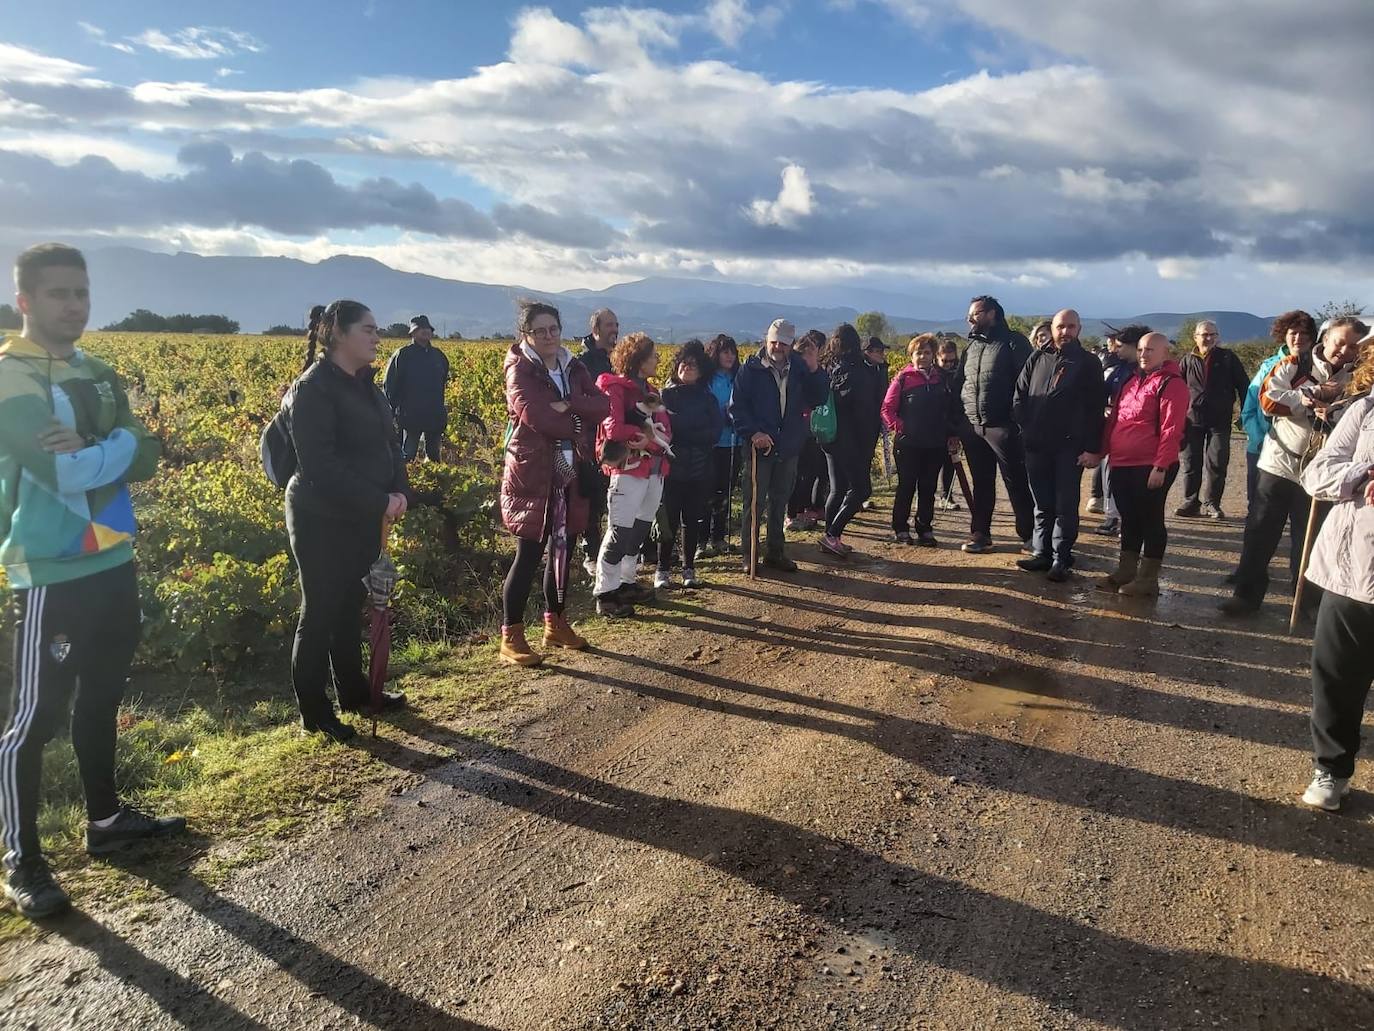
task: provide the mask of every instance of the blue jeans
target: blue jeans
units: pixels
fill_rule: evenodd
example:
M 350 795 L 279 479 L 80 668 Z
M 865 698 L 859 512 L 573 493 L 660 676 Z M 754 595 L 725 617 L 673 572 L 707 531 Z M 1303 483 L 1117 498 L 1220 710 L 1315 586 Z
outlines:
M 1026 452 L 1026 468 L 1034 504 L 1034 531 L 1032 535 L 1032 546 L 1037 556 L 1051 557 L 1062 562 L 1069 561 L 1079 533 L 1079 503 L 1083 470 L 1077 463 L 1080 452 L 1066 447 L 1054 450 Z

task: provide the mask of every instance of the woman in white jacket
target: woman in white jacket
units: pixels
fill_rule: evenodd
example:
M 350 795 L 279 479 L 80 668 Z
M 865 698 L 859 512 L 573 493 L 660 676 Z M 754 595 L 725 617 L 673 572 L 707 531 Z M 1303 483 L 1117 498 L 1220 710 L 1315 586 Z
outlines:
M 1303 473 L 1303 486 L 1311 496 L 1333 503 L 1314 546 L 1307 579 L 1324 590 L 1315 630 L 1312 658 L 1313 698 L 1311 720 L 1315 773 L 1302 799 L 1305 804 L 1331 811 L 1339 809 L 1354 770 L 1364 706 L 1374 679 L 1374 564 L 1374 392 L 1374 333 L 1361 340 L 1362 354 L 1351 384 L 1352 392 L 1364 395 L 1349 408 L 1326 444 Z

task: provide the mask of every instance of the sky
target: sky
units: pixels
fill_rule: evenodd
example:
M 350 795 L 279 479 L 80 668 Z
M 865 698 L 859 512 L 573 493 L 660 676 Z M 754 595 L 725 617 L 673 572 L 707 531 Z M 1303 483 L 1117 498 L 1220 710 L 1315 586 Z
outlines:
M 1073 306 L 1090 315 L 1209 309 L 1269 313 L 1346 298 L 1374 305 L 1374 59 L 1374 1 L 1357 0 L 699 0 L 632 6 L 364 0 L 91 4 L 55 0 L 9 8 L 0 31 L 0 246 L 9 251 L 42 238 L 218 254 L 284 255 L 314 261 L 338 253 L 363 254 L 408 271 L 549 290 L 596 288 L 648 276 L 691 277 L 788 286 L 847 283 L 911 295 L 911 315 L 952 316 L 972 293 L 994 292 L 1014 311 Z

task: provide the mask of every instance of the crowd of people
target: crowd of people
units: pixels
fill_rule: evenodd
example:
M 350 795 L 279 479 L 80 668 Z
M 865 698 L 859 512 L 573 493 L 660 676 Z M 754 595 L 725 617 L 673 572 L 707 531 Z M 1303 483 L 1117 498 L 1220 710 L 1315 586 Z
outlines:
M 897 482 L 890 516 L 893 542 L 935 549 L 934 511 L 957 509 L 955 479 L 970 513 L 964 553 L 990 552 L 999 478 L 1009 501 L 1020 570 L 1060 583 L 1074 575 L 1083 473 L 1095 478 L 1088 509 L 1107 516 L 1098 532 L 1120 540 L 1116 565 L 1097 589 L 1143 599 L 1157 594 L 1168 541 L 1166 496 L 1181 471 L 1185 485 L 1180 517 L 1220 519 L 1235 406 L 1247 435 L 1248 509 L 1241 557 L 1223 613 L 1238 616 L 1259 608 L 1285 525 L 1292 536 L 1291 575 L 1299 590 L 1304 545 L 1311 544 L 1305 595 L 1314 618 L 1312 735 L 1315 772 L 1302 800 L 1321 809 L 1338 809 L 1354 769 L 1361 720 L 1374 669 L 1374 334 L 1353 316 L 1318 327 L 1306 312 L 1287 312 L 1273 323 L 1278 352 L 1250 379 L 1211 321 L 1198 324 L 1192 350 L 1179 362 L 1166 335 L 1138 325 L 1114 333 L 1100 356 L 1083 345 L 1080 315 L 1066 308 L 1025 336 L 1013 329 L 993 296 L 971 300 L 966 345 L 924 333 L 908 341 L 906 365 L 889 375 L 886 344 L 842 323 L 827 337 L 777 318 L 747 361 L 729 335 L 677 346 L 660 390 L 658 344 L 642 331 L 622 334 L 614 311 L 596 311 L 578 355 L 565 346 L 561 312 L 545 302 L 522 301 L 504 369 L 508 421 L 502 447 L 500 516 L 516 547 L 503 585 L 500 660 L 525 668 L 543 661 L 524 632 L 529 595 L 543 566 L 543 649 L 587 647 L 567 617 L 573 554 L 580 541 L 596 612 L 623 620 L 680 574 L 683 588 L 702 587 L 698 557 L 737 554 L 746 574 L 795 572 L 786 536 L 814 525 L 823 562 L 844 562 L 855 553 L 845 531 L 872 500 L 874 456 L 889 437 Z M 87 849 L 95 855 L 185 828 L 184 818 L 150 815 L 118 798 L 115 780 L 116 717 L 139 636 L 129 483 L 155 476 L 161 446 L 135 418 L 115 371 L 77 347 L 90 313 L 89 278 L 79 250 L 48 243 L 22 253 L 14 269 L 23 329 L 0 344 L 0 557 L 16 604 L 14 686 L 0 749 L 0 821 L 8 897 L 30 918 L 54 914 L 69 903 L 42 856 L 37 830 L 42 751 L 68 713 L 87 803 Z M 422 315 L 376 384 L 378 324 L 366 304 L 345 299 L 312 309 L 303 370 L 282 399 L 290 456 L 284 501 L 288 543 L 300 578 L 301 604 L 290 664 L 303 727 L 344 742 L 356 732 L 336 711 L 373 705 L 362 663 L 363 582 L 389 527 L 415 502 L 405 469 L 422 451 L 434 459 L 447 422 L 442 397 L 449 366 Z M 645 556 L 657 566 L 652 587 L 637 580 Z M 383 693 L 382 707 L 404 706 L 401 693 Z

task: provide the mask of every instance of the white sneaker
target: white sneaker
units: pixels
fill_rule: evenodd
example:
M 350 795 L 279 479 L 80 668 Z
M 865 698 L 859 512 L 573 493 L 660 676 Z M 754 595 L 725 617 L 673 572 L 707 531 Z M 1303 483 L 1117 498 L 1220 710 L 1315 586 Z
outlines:
M 695 588 L 700 586 L 700 581 L 698 580 L 694 569 L 686 566 L 683 570 L 683 586 L 686 588 Z
M 598 565 L 597 559 L 588 556 L 583 563 L 583 567 L 587 574 L 592 577 L 596 576 Z
M 1302 802 L 1307 805 L 1329 811 L 1339 811 L 1342 798 L 1350 792 L 1350 778 L 1337 778 L 1325 770 L 1316 769 L 1311 782 L 1302 796 Z
M 1099 514 L 1103 512 L 1103 502 L 1101 498 L 1092 497 L 1088 502 L 1086 508 L 1086 512 L 1090 514 Z
M 665 589 L 671 586 L 670 573 L 666 570 L 658 570 L 655 574 L 653 583 L 655 589 Z

